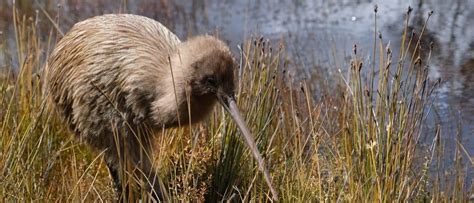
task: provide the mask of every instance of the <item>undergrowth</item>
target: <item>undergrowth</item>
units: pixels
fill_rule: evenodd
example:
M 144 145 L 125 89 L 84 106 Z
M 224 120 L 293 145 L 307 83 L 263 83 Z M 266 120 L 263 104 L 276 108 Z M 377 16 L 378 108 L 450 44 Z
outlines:
M 432 160 L 442 156 L 438 149 L 441 131 L 436 132 L 434 144 L 429 148 L 421 148 L 419 144 L 425 119 L 433 102 L 432 93 L 438 82 L 429 80 L 428 75 L 431 50 L 420 50 L 420 40 L 426 27 L 421 28 L 421 35 L 412 35 L 407 29 L 410 16 L 410 9 L 405 16 L 405 29 L 401 37 L 402 45 L 396 59 L 381 34 L 375 37 L 374 52 L 374 62 L 367 66 L 355 45 L 349 67 L 334 77 L 324 77 L 328 86 L 314 84 L 313 78 L 298 81 L 288 73 L 296 69 L 292 67 L 282 42 L 275 47 L 268 40 L 261 38 L 250 40 L 242 46 L 237 60 L 240 64 L 237 91 L 238 104 L 270 169 L 273 180 L 283 202 L 350 201 L 356 202 L 367 201 L 386 202 L 467 200 L 468 196 L 461 177 L 450 190 L 444 191 L 439 184 L 430 184 L 430 177 L 439 172 L 430 170 Z M 55 113 L 47 110 L 47 105 L 42 96 L 42 69 L 48 54 L 54 45 L 55 38 L 61 36 L 54 25 L 46 34 L 37 29 L 37 19 L 17 14 L 15 6 L 12 10 L 12 21 L 14 28 L 15 49 L 11 50 L 1 44 L 4 50 L 19 61 L 9 64 L 0 77 L 0 199 L 10 201 L 111 201 L 115 194 L 101 152 L 93 151 L 74 137 Z M 191 127 L 167 130 L 156 137 L 154 152 L 156 156 L 155 165 L 166 188 L 170 201 L 271 201 L 271 195 L 263 177 L 234 124 L 221 108 L 216 108 L 213 114 L 203 123 Z M 324 99 L 317 99 L 313 92 L 325 93 Z

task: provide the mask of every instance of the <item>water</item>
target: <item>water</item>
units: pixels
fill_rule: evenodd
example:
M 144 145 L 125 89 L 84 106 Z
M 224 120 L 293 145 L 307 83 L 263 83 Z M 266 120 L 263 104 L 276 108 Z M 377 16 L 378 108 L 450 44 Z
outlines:
M 190 35 L 207 33 L 216 34 L 227 41 L 235 52 L 238 44 L 251 37 L 262 36 L 276 40 L 284 38 L 287 43 L 287 49 L 302 68 L 300 75 L 310 74 L 312 65 L 317 64 L 328 69 L 329 74 L 337 73 L 337 69 L 345 69 L 351 55 L 353 44 L 357 44 L 360 55 L 366 56 L 366 61 L 370 62 L 374 35 L 374 5 L 378 4 L 378 29 L 383 34 L 384 43 L 390 43 L 392 48 L 399 47 L 404 21 L 404 16 L 409 6 L 413 7 L 411 26 L 420 31 L 429 11 L 433 10 L 434 14 L 429 21 L 425 40 L 435 42 L 435 48 L 430 65 L 430 77 L 433 81 L 441 77 L 442 83 L 435 95 L 436 101 L 431 112 L 428 125 L 424 132 L 428 135 L 434 135 L 434 122 L 439 121 L 442 125 L 445 145 L 446 167 L 451 166 L 458 133 L 461 138 L 461 142 L 470 156 L 474 154 L 474 77 L 474 1 L 470 0 L 413 0 L 409 1 L 393 0 L 376 1 L 366 0 L 346 0 L 324 1 L 296 0 L 224 0 L 176 1 L 155 1 L 147 0 L 129 1 L 125 6 L 116 1 L 108 0 L 80 2 L 59 0 L 40 3 L 54 16 L 59 11 L 62 31 L 66 31 L 77 21 L 99 14 L 116 12 L 127 9 L 129 12 L 148 16 L 158 20 L 169 27 L 183 39 Z M 15 49 L 10 18 L 12 2 L 1 2 L 0 29 L 6 37 L 4 45 L 11 50 Z M 16 68 L 16 59 L 0 51 L 0 68 L 10 63 Z M 32 0 L 30 4 L 20 5 L 24 11 L 32 13 L 40 7 Z M 44 16 L 40 14 L 40 22 L 46 34 L 52 26 Z M 424 143 L 430 143 L 432 136 L 427 136 Z M 57 8 L 55 3 L 60 3 L 61 7 Z M 472 177 L 472 169 L 467 176 Z

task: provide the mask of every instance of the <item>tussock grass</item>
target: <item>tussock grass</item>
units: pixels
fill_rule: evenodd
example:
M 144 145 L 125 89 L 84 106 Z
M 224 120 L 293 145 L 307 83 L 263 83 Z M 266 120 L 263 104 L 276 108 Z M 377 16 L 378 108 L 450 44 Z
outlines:
M 367 201 L 436 201 L 467 200 L 461 166 L 456 165 L 458 172 L 451 190 L 443 190 L 438 181 L 431 185 L 429 177 L 441 172 L 429 170 L 433 159 L 440 159 L 442 152 L 439 142 L 442 132 L 438 129 L 434 143 L 429 149 L 421 148 L 419 144 L 424 122 L 433 101 L 431 94 L 438 83 L 427 78 L 430 54 L 420 50 L 420 37 L 416 37 L 404 29 L 398 58 L 394 58 L 390 47 L 376 33 L 374 47 L 375 63 L 371 66 L 366 66 L 355 45 L 347 74 L 339 74 L 335 78 L 318 76 L 318 80 L 324 78 L 334 85 L 315 85 L 311 78 L 297 82 L 288 72 L 292 69 L 282 44 L 275 47 L 267 40 L 261 38 L 249 41 L 241 47 L 239 76 L 238 103 L 272 174 L 274 183 L 283 202 L 350 201 L 356 202 Z M 35 21 L 18 15 L 13 8 L 13 21 L 15 30 L 16 50 L 8 50 L 18 58 L 18 64 L 11 64 L 0 79 L 0 199 L 8 201 L 111 201 L 115 194 L 101 152 L 94 152 L 72 136 L 56 114 L 48 109 L 42 94 L 41 71 L 47 54 L 51 49 L 55 31 L 50 31 L 48 43 L 41 43 Z M 271 201 L 271 195 L 257 164 L 244 144 L 235 125 L 221 109 L 217 109 L 206 122 L 190 127 L 163 131 L 155 140 L 155 165 L 165 186 L 170 201 Z M 316 100 L 312 92 L 326 92 L 324 99 Z M 407 27 L 411 12 L 407 12 L 405 23 Z M 459 145 L 457 151 L 462 154 L 463 147 Z

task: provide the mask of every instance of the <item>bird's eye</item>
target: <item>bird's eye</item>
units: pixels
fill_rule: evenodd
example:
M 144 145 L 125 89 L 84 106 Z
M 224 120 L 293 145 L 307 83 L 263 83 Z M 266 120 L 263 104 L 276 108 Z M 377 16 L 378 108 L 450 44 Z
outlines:
M 205 81 L 206 85 L 214 87 L 218 86 L 217 85 L 217 79 L 213 76 L 207 76 L 205 79 Z

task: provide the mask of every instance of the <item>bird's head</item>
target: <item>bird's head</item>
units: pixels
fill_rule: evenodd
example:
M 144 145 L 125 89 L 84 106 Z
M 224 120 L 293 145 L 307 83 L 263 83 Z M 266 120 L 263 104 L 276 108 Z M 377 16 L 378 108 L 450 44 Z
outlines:
M 210 36 L 200 36 L 189 39 L 183 46 L 182 54 L 185 58 L 183 62 L 187 68 L 188 77 L 188 88 L 190 91 L 190 96 L 195 99 L 194 102 L 199 108 L 203 108 L 216 101 L 223 105 L 227 111 L 231 111 L 231 103 L 235 104 L 235 98 L 234 94 L 235 88 L 235 79 L 234 74 L 236 73 L 237 65 L 227 45 L 217 38 Z M 235 114 L 238 114 L 238 110 L 235 105 L 233 111 L 237 111 Z
M 192 72 L 192 76 L 189 82 L 190 84 L 191 93 L 193 96 L 202 97 L 211 96 L 217 99 L 222 98 L 229 97 L 233 98 L 235 86 L 234 75 L 234 70 L 236 69 L 236 65 L 229 51 L 216 49 L 209 52 L 198 58 L 196 61 L 191 64 Z
M 234 74 L 237 66 L 229 51 L 216 49 L 205 55 L 191 65 L 194 70 L 195 70 L 193 78 L 191 82 L 192 95 L 199 97 L 216 98 L 224 108 L 238 125 L 245 137 L 251 137 L 250 132 L 241 116 L 239 111 L 236 105 L 234 92 L 235 86 Z

